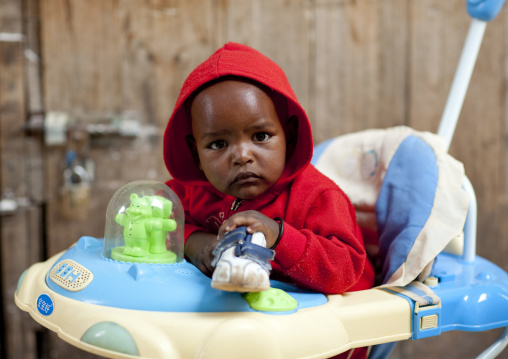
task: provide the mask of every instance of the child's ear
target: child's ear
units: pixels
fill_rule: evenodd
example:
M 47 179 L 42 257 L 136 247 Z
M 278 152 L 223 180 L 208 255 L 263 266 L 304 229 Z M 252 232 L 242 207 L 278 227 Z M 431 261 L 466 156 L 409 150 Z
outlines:
M 293 155 L 295 150 L 297 141 L 298 133 L 298 120 L 297 116 L 293 115 L 287 121 L 285 126 L 286 146 L 286 159 Z
M 199 169 L 202 170 L 198 154 L 197 149 L 196 142 L 193 136 L 191 135 L 187 135 L 185 139 L 188 147 L 191 153 L 193 158 L 196 165 L 198 165 Z

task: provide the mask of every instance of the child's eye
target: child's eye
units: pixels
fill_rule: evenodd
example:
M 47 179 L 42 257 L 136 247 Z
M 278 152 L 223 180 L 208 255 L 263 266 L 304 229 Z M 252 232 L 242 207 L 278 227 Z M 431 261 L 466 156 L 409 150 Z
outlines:
M 212 142 L 208 147 L 213 150 L 218 150 L 226 146 L 226 142 L 223 140 L 219 140 Z
M 254 134 L 253 138 L 254 140 L 259 142 L 263 142 L 269 139 L 270 137 L 270 135 L 268 133 L 264 132 L 257 132 L 259 133 Z

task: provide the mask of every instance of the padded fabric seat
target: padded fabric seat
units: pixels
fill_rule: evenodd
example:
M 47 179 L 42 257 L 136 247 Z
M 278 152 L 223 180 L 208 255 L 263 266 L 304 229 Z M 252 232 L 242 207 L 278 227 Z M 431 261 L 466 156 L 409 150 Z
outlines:
M 404 286 L 416 279 L 423 281 L 429 274 L 435 258 L 447 245 L 452 239 L 461 236 L 466 218 L 469 198 L 462 186 L 465 175 L 463 165 L 446 153 L 444 142 L 439 136 L 426 132 L 419 132 L 407 127 L 400 126 L 392 128 L 379 130 L 369 130 L 341 136 L 325 142 L 315 148 L 312 164 L 340 186 L 350 198 L 356 210 L 358 222 L 363 229 L 378 234 L 379 284 L 383 286 Z

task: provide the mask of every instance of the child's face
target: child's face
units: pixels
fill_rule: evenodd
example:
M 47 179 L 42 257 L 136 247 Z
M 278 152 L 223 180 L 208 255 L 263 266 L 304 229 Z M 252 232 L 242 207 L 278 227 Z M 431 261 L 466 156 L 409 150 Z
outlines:
M 286 142 L 285 134 L 272 101 L 268 95 L 255 85 L 235 80 L 227 80 L 210 86 L 197 95 L 191 106 L 192 126 L 200 168 L 213 186 L 223 193 L 243 199 L 251 199 L 261 194 L 277 182 L 285 168 Z

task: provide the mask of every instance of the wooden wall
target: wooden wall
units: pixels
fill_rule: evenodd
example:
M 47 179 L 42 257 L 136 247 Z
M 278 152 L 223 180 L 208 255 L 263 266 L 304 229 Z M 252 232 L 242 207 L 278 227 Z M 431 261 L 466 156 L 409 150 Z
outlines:
M 15 196 L 28 198 L 30 205 L 12 216 L 1 216 L 3 315 L 4 327 L 2 349 L 8 358 L 36 357 L 67 358 L 90 357 L 30 323 L 31 319 L 12 308 L 12 294 L 21 271 L 32 262 L 65 249 L 83 235 L 102 236 L 104 232 L 104 214 L 110 197 L 118 187 L 133 180 L 144 178 L 163 181 L 169 178 L 162 161 L 161 136 L 183 81 L 191 70 L 225 42 L 236 41 L 255 47 L 273 59 L 284 69 L 312 123 L 316 143 L 335 136 L 364 129 L 406 125 L 419 130 L 436 132 L 470 21 L 463 0 L 149 0 L 0 0 L 0 32 L 25 34 L 24 41 L 0 41 L 1 196 L 10 190 Z M 506 183 L 508 167 L 506 84 L 508 77 L 508 13 L 505 9 L 488 27 L 450 152 L 463 163 L 477 193 L 479 210 L 477 252 L 507 270 L 508 240 L 508 195 Z M 141 119 L 145 135 L 132 139 L 113 137 L 92 138 L 87 156 L 96 166 L 89 205 L 64 214 L 61 197 L 63 164 L 67 146 L 45 146 L 39 131 L 20 130 L 28 119 L 36 120 L 39 113 L 61 111 L 86 124 L 127 110 L 137 111 Z M 436 338 L 405 342 L 398 345 L 391 358 L 474 357 L 495 338 L 499 331 L 478 334 L 451 332 Z M 23 53 L 27 48 L 40 58 L 39 63 Z M 26 247 L 28 252 L 11 256 Z M 23 239 L 14 246 L 14 237 Z
M 24 129 L 28 114 L 40 112 L 41 106 L 39 86 L 38 66 L 34 66 L 33 62 L 25 61 L 25 51 L 39 52 L 35 36 L 39 16 L 36 4 L 31 1 L 22 2 L 11 0 L 0 0 L 0 200 L 16 200 L 19 208 L 10 215 L 0 215 L 0 358 L 37 358 L 41 352 L 47 350 L 41 339 L 48 335 L 41 327 L 24 313 L 20 313 L 12 298 L 21 274 L 30 264 L 44 259 L 43 239 L 44 195 L 41 179 L 44 173 L 42 144 L 39 135 L 31 135 Z

